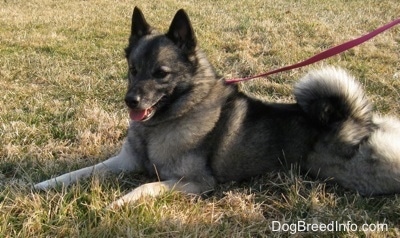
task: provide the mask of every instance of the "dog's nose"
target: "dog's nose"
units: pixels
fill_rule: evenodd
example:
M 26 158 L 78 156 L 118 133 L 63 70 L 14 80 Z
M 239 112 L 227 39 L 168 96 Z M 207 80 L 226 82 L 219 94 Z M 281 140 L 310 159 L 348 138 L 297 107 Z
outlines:
M 137 107 L 141 99 L 142 98 L 138 95 L 127 95 L 125 98 L 126 105 L 130 108 L 133 108 Z

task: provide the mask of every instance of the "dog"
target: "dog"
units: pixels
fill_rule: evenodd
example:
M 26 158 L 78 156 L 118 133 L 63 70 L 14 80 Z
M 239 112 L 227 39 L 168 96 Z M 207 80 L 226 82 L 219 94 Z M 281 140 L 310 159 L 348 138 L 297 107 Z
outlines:
M 266 103 L 248 96 L 235 85 L 227 85 L 217 75 L 199 47 L 188 15 L 181 9 L 175 15 L 166 34 L 159 33 L 149 25 L 140 9 L 134 7 L 129 44 L 125 50 L 128 68 L 128 87 L 125 98 L 131 120 L 127 137 L 119 154 L 95 165 L 64 174 L 35 185 L 35 189 L 46 190 L 61 185 L 66 186 L 93 174 L 114 173 L 132 173 L 145 172 L 159 181 L 140 185 L 110 205 L 116 207 L 135 201 L 143 196 L 156 196 L 171 190 L 187 193 L 200 194 L 212 191 L 216 184 L 231 181 L 239 181 L 270 172 L 284 170 L 295 164 L 299 165 L 302 171 L 316 178 L 330 179 L 346 188 L 356 191 L 363 195 L 400 193 L 400 121 L 394 118 L 377 116 L 372 111 L 372 107 L 358 82 L 343 70 L 331 66 L 310 72 L 294 86 L 295 103 Z

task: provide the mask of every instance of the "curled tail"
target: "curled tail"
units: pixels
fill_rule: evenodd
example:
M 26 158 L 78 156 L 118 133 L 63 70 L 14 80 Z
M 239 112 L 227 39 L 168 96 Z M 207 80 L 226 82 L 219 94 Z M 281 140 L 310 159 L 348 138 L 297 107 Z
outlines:
M 294 94 L 297 102 L 308 115 L 322 127 L 335 128 L 336 133 L 348 142 L 358 143 L 359 141 L 370 133 L 372 121 L 372 107 L 367 99 L 361 86 L 356 80 L 342 69 L 331 67 L 327 67 L 319 70 L 312 71 L 300 80 L 295 87 Z

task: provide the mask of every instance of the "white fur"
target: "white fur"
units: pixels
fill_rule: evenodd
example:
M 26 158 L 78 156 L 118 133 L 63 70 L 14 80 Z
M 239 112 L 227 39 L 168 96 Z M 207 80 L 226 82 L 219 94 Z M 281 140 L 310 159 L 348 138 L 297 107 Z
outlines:
M 126 141 L 123 146 L 119 154 L 95 165 L 84 168 L 64 174 L 55 178 L 50 179 L 37 184 L 33 187 L 36 189 L 43 190 L 47 190 L 51 188 L 54 188 L 59 185 L 66 186 L 76 182 L 81 179 L 89 177 L 93 174 L 102 174 L 108 172 L 116 174 L 123 172 L 127 172 L 138 171 L 142 170 L 142 169 L 135 160 L 135 158 L 129 150 L 128 142 Z
M 90 177 L 94 174 L 101 176 L 108 172 L 116 174 L 124 172 L 139 172 L 143 170 L 129 149 L 128 141 L 126 141 L 123 146 L 119 154 L 93 166 L 91 166 L 64 174 L 55 178 L 44 181 L 34 185 L 34 188 L 38 190 L 46 190 L 60 186 L 67 186 L 78 181 L 78 180 Z M 110 205 L 110 208 L 116 208 L 128 203 L 135 201 L 144 196 L 157 196 L 171 190 L 180 191 L 186 193 L 193 193 L 197 194 L 201 192 L 199 187 L 194 183 L 186 183 L 176 180 L 168 180 L 157 182 L 144 184 L 134 189 Z

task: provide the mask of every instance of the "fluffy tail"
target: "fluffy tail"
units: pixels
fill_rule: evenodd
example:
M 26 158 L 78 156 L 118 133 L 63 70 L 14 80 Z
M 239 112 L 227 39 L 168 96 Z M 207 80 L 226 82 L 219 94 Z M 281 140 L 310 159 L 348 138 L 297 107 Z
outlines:
M 309 73 L 303 78 L 299 82 L 295 87 L 294 92 L 297 102 L 310 117 L 322 126 L 326 126 L 330 128 L 334 127 L 338 127 L 338 132 L 353 138 L 346 138 L 355 142 L 368 134 L 370 130 L 372 121 L 372 107 L 366 97 L 359 83 L 351 76 L 341 69 L 331 67 L 327 67 Z

